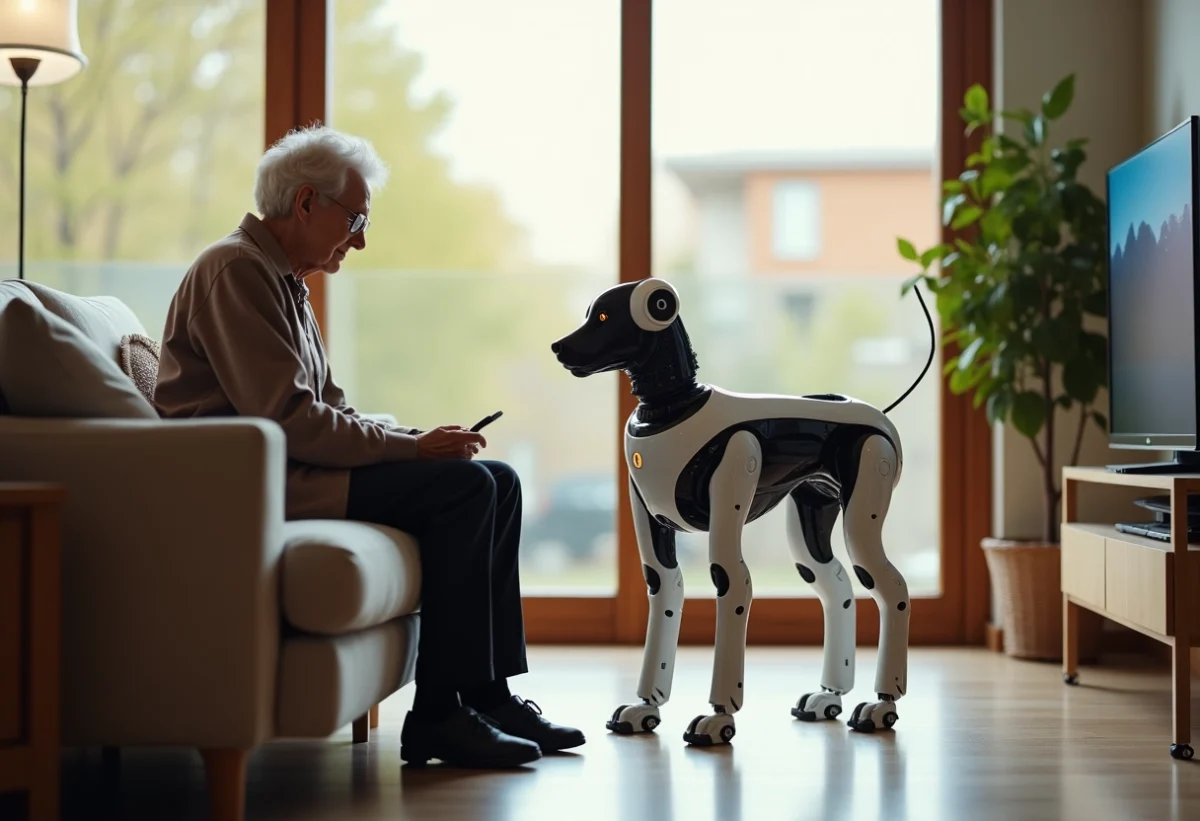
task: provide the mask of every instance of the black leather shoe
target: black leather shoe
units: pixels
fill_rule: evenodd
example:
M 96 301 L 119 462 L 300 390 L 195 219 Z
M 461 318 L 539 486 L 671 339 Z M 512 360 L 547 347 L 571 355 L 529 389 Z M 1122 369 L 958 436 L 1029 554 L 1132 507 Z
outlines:
M 584 733 L 577 729 L 554 724 L 543 718 L 541 708 L 535 703 L 515 695 L 498 707 L 487 710 L 485 715 L 495 720 L 500 729 L 507 734 L 535 742 L 543 753 L 554 752 L 583 745 L 585 741 Z
M 413 766 L 425 765 L 432 758 L 454 766 L 477 768 L 504 768 L 521 766 L 541 758 L 539 746 L 524 739 L 505 734 L 497 726 L 496 722 L 468 707 L 462 706 L 444 719 L 431 722 L 410 711 L 407 715 L 402 731 L 400 757 Z

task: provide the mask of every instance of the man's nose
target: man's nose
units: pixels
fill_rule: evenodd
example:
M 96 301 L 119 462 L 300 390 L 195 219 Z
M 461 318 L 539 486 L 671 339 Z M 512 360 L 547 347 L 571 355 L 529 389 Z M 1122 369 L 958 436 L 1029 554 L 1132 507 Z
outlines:
M 353 235 L 351 242 L 352 246 L 360 250 L 364 250 L 366 246 L 366 240 L 365 231 L 361 231 Z

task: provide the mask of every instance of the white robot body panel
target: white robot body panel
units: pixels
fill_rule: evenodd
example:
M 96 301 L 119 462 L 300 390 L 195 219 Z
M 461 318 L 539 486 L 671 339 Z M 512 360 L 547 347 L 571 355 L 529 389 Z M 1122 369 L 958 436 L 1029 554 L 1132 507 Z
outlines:
M 700 408 L 682 420 L 669 425 L 639 424 L 635 415 L 629 418 L 625 435 L 625 454 L 629 472 L 650 514 L 681 532 L 706 532 L 708 528 L 708 505 L 703 493 L 712 469 L 730 435 L 741 428 L 758 434 L 772 428 L 785 430 L 759 437 L 768 443 L 763 452 L 756 501 L 746 521 L 754 521 L 781 501 L 793 487 L 824 468 L 820 458 L 824 442 L 838 430 L 876 430 L 892 443 L 897 455 L 891 484 L 899 480 L 901 457 L 900 437 L 889 419 L 876 408 L 855 398 L 833 395 L 814 397 L 735 393 L 709 385 L 709 396 Z M 821 477 L 834 480 L 828 490 L 836 493 L 837 477 Z

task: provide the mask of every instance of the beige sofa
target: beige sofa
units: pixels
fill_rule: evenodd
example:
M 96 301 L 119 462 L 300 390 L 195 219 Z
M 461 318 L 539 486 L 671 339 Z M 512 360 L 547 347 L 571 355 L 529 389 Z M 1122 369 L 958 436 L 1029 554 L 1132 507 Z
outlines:
M 112 297 L 78 298 L 30 282 L 0 281 L 0 392 L 8 406 L 0 410 L 0 480 L 58 480 L 69 488 L 63 523 L 61 730 L 63 746 L 173 745 L 197 748 L 206 760 L 215 818 L 242 818 L 247 754 L 262 743 L 279 738 L 324 738 L 353 722 L 355 740 L 365 740 L 372 708 L 414 678 L 421 568 L 413 538 L 393 529 L 345 521 L 284 521 L 285 440 L 277 424 L 257 419 L 160 420 L 121 367 L 121 341 L 146 331 L 125 304 Z

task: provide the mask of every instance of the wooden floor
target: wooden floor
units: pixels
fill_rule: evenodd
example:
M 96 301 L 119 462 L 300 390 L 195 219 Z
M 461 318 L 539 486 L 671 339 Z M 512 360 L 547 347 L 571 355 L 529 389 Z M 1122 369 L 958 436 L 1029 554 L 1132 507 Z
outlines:
M 796 696 L 818 683 L 820 649 L 752 649 L 748 657 L 744 705 L 733 746 L 712 750 L 689 749 L 680 738 L 688 721 L 706 708 L 711 649 L 682 648 L 673 699 L 664 709 L 664 723 L 653 736 L 615 737 L 602 728 L 613 707 L 631 700 L 640 662 L 639 648 L 565 649 L 533 647 L 532 673 L 517 680 L 514 690 L 538 701 L 550 718 L 583 727 L 590 741 L 576 753 L 545 758 L 520 772 L 491 773 L 402 768 L 398 757 L 400 728 L 413 691 L 409 687 L 382 706 L 381 724 L 367 744 L 351 745 L 349 727 L 326 741 L 273 743 L 252 757 L 246 817 L 256 819 L 679 819 L 690 821 L 885 819 L 972 819 L 1200 819 L 1200 759 L 1182 763 L 1168 757 L 1170 706 L 1167 671 L 1146 661 L 1107 659 L 1104 667 L 1082 667 L 1079 687 L 1064 686 L 1058 665 L 1015 661 L 980 649 L 913 649 L 908 694 L 900 703 L 896 731 L 870 736 L 850 732 L 843 721 L 802 724 L 788 714 Z M 190 751 L 126 751 L 117 785 L 106 787 L 99 751 L 69 753 L 64 772 L 65 819 L 200 819 L 208 814 L 199 757 Z M 847 711 L 871 695 L 875 653 L 871 647 L 860 654 L 857 689 L 846 700 Z

